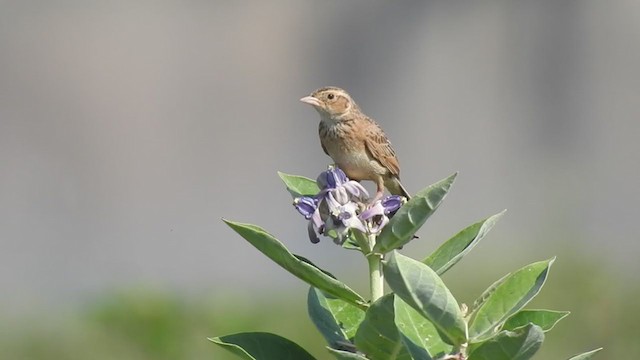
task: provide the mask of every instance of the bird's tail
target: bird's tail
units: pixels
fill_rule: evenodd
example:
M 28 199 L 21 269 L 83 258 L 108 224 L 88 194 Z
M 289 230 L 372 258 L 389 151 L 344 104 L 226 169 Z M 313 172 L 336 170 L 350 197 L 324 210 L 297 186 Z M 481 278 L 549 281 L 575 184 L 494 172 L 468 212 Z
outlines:
M 399 195 L 404 196 L 408 201 L 411 197 L 410 195 L 401 183 L 398 177 L 394 177 L 385 182 L 385 186 L 391 194 L 395 195 Z M 414 234 L 413 239 L 420 238 Z M 395 213 L 389 215 L 390 219 Z

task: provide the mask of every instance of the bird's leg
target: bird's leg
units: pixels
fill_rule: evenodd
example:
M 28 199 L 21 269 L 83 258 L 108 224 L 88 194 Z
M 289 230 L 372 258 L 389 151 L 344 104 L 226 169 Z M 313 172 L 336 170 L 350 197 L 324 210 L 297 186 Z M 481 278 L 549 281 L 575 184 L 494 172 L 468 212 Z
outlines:
M 372 198 L 371 204 L 375 204 L 378 200 L 381 200 L 384 194 L 384 181 L 382 177 L 380 177 L 375 181 L 376 183 L 376 187 L 377 189 L 376 194 L 373 199 Z
M 377 202 L 379 200 L 381 200 L 384 194 L 384 190 L 378 190 L 376 193 L 375 197 L 372 199 L 371 204 L 373 204 Z

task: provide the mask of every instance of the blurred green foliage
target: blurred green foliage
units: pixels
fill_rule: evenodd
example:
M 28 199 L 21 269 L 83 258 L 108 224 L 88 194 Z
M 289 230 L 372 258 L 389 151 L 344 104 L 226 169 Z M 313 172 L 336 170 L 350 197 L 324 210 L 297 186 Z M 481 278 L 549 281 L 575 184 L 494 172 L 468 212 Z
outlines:
M 38 314 L 0 319 L 0 359 L 36 360 L 41 359 L 215 359 L 226 360 L 234 357 L 208 341 L 207 337 L 244 331 L 268 331 L 284 336 L 298 343 L 319 359 L 329 359 L 330 355 L 323 349 L 324 341 L 309 320 L 306 311 L 306 290 L 299 293 L 261 295 L 257 304 L 255 298 L 209 296 L 195 298 L 162 291 L 130 289 L 105 295 L 68 313 Z M 598 358 L 637 358 L 640 354 L 640 345 L 636 338 L 640 321 L 640 312 L 636 311 L 636 299 L 640 294 L 640 286 L 632 274 L 615 274 L 601 267 L 597 261 L 577 257 L 572 260 L 560 254 L 544 290 L 527 308 L 547 308 L 571 311 L 571 315 L 559 323 L 547 337 L 536 359 L 566 359 L 571 355 L 601 346 L 605 348 Z M 477 270 L 476 260 L 446 275 L 444 279 L 458 297 L 469 304 L 495 278 L 511 267 L 498 263 Z M 467 276 L 473 270 L 473 278 Z

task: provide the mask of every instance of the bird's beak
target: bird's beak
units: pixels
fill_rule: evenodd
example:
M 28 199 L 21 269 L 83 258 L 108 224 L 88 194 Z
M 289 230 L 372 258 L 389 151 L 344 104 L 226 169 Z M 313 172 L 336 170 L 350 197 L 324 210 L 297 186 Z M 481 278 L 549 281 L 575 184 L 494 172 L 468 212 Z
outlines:
M 312 96 L 307 96 L 302 98 L 301 97 L 300 101 L 311 105 L 315 107 L 322 107 L 322 104 L 320 100 Z

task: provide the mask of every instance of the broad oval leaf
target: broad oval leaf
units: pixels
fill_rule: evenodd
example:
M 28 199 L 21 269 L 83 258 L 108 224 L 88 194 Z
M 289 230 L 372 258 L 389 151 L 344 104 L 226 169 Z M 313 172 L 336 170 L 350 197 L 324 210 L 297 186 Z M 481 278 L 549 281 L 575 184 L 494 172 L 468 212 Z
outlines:
M 517 271 L 503 278 L 500 282 L 480 305 L 472 312 L 469 328 L 469 335 L 471 342 L 480 342 L 494 335 L 501 325 L 510 317 L 520 310 L 537 295 L 544 284 L 551 266 L 555 258 L 548 260 L 534 263 L 524 267 Z
M 595 353 L 596 353 L 603 349 L 602 348 L 598 348 L 588 352 L 586 352 L 572 357 L 568 360 L 588 360 L 592 358 Z
M 570 314 L 569 311 L 534 310 L 520 310 L 506 321 L 502 328 L 504 330 L 513 330 L 527 325 L 530 323 L 540 326 L 544 332 L 550 331 L 558 322 Z
M 394 251 L 390 255 L 388 260 L 383 263 L 383 270 L 386 281 L 396 295 L 430 321 L 442 335 L 444 341 L 452 345 L 460 345 L 466 342 L 466 325 L 458 304 L 456 300 L 440 278 L 432 269 L 418 261 L 402 255 Z
M 421 261 L 433 269 L 439 275 L 441 275 L 454 265 L 474 247 L 489 231 L 506 211 L 506 209 L 500 213 L 478 222 L 464 229 L 443 244 L 429 256 Z
M 336 359 L 341 360 L 371 360 L 359 353 L 356 353 L 327 347 L 328 350 Z
M 309 284 L 332 295 L 351 303 L 361 308 L 366 308 L 366 302 L 361 296 L 347 286 L 347 285 L 336 279 L 327 272 L 317 267 L 307 260 L 299 256 L 292 254 L 281 242 L 261 228 L 255 225 L 239 223 L 223 219 L 225 223 L 260 251 L 276 263 L 295 276 Z
M 544 339 L 544 333 L 541 328 L 534 324 L 530 324 L 525 327 L 519 329 L 515 331 L 503 331 L 485 342 L 471 348 L 468 360 L 528 360 L 538 351 Z
M 428 360 L 440 358 L 445 354 L 451 351 L 452 347 L 444 342 L 440 337 L 438 331 L 433 324 L 405 302 L 396 296 L 394 300 L 395 318 L 395 323 L 406 347 L 414 359 L 421 359 Z
M 504 276 L 496 281 L 486 289 L 483 292 L 474 302 L 472 306 L 472 311 L 474 311 L 483 305 L 484 303 L 489 297 L 511 274 L 509 273 Z M 473 314 L 469 314 L 470 317 Z
M 378 236 L 376 245 L 374 251 L 378 253 L 386 253 L 394 249 L 400 248 L 411 240 L 419 228 L 424 224 L 427 219 L 438 207 L 448 192 L 457 175 L 457 172 L 449 177 L 427 187 L 419 192 L 400 208 Z
M 365 315 L 364 311 L 357 307 L 341 299 L 328 297 L 321 291 L 311 286 L 308 293 L 308 312 L 312 321 L 331 347 L 336 348 L 336 344 L 348 342 L 354 337 L 357 330 Z
M 287 174 L 282 172 L 278 172 L 279 177 L 281 178 L 287 188 L 288 192 L 295 198 L 302 196 L 309 196 L 316 195 L 320 190 L 315 180 L 303 176 Z
M 274 359 L 295 360 L 314 360 L 315 358 L 297 344 L 285 338 L 271 333 L 259 332 L 246 332 L 219 337 L 209 338 L 209 340 L 246 360 L 270 360 Z
M 394 321 L 395 316 L 394 311 L 394 294 L 387 294 L 371 304 L 369 308 L 366 312 L 365 318 L 358 329 L 355 338 L 355 343 L 358 350 L 366 354 L 367 358 L 374 360 L 393 360 L 398 359 L 407 360 L 411 360 L 411 357 L 404 345 Z

